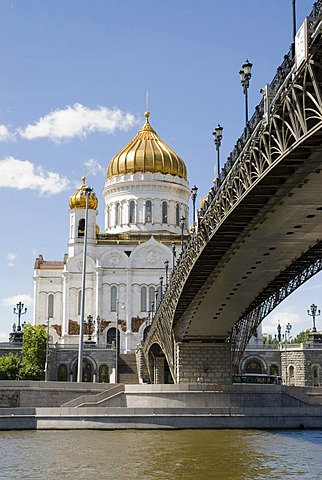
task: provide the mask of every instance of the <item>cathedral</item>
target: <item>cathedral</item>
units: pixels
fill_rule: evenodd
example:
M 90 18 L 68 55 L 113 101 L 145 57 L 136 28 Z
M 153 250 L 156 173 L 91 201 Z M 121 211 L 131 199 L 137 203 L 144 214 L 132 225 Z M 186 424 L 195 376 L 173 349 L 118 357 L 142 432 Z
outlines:
M 52 344 L 68 347 L 79 343 L 81 309 L 85 320 L 84 339 L 88 338 L 92 343 L 103 347 L 113 343 L 117 335 L 120 353 L 134 353 L 144 336 L 152 316 L 168 284 L 170 273 L 181 250 L 183 239 L 188 227 L 190 191 L 185 163 L 157 134 L 149 122 L 150 113 L 146 111 L 144 124 L 132 141 L 113 157 L 107 167 L 105 181 L 102 192 L 104 203 L 104 230 L 102 234 L 96 222 L 99 205 L 98 199 L 93 192 L 86 197 L 86 177 L 82 178 L 82 184 L 69 199 L 69 237 L 67 253 L 61 261 L 48 261 L 41 254 L 36 260 L 34 270 L 34 311 L 33 324 L 38 325 L 47 325 Z M 83 270 L 84 247 L 86 248 L 85 276 Z M 87 212 L 86 244 L 84 233 Z

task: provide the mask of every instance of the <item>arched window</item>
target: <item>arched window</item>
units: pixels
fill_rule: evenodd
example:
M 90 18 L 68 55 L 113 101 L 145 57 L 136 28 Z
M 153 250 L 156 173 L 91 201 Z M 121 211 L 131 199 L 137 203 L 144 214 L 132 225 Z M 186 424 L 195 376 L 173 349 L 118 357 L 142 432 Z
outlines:
M 294 386 L 295 384 L 295 369 L 293 365 L 290 365 L 288 368 L 288 384 Z
M 80 289 L 78 292 L 77 310 L 77 314 L 80 315 L 81 313 L 81 306 L 82 292 Z
M 165 202 L 162 202 L 162 223 L 168 223 L 168 207 L 167 202 L 163 201 Z
M 111 312 L 116 312 L 117 306 L 117 288 L 116 286 L 112 286 L 111 289 Z
M 121 224 L 121 208 L 119 203 L 117 203 L 115 209 L 115 224 L 116 226 L 120 226 Z
M 249 360 L 248 360 L 245 366 L 245 373 L 263 374 L 263 369 L 262 365 L 260 361 L 255 359 L 251 359 Z
M 142 288 L 141 286 L 141 312 L 146 312 L 147 310 L 147 289 L 144 285 Z
M 116 333 L 117 335 L 117 349 L 119 352 L 120 342 L 120 334 L 119 330 L 114 327 L 113 327 L 109 329 L 107 333 L 107 344 L 112 344 L 113 342 L 115 346 L 116 338 Z
M 149 287 L 149 310 L 152 311 L 152 303 L 153 301 L 154 309 L 155 311 L 155 288 L 153 287 Z
M 59 381 L 66 381 L 68 380 L 67 376 L 68 372 L 66 364 L 61 364 L 58 366 L 58 370 L 57 379 Z
M 109 383 L 109 370 L 107 365 L 105 364 L 101 364 L 99 368 L 99 383 Z
M 49 294 L 48 297 L 48 318 L 53 318 L 54 316 L 54 296 L 53 294 Z
M 133 201 L 131 201 L 129 207 L 129 222 L 130 224 L 134 224 L 135 222 L 135 202 Z
M 148 223 L 152 223 L 152 202 L 149 200 L 146 201 L 145 212 L 145 222 Z
M 78 235 L 79 237 L 83 237 L 84 236 L 85 228 L 85 219 L 80 219 L 78 223 Z
M 319 365 L 313 365 L 312 368 L 312 378 L 313 386 L 320 386 L 320 369 Z
M 176 204 L 176 226 L 180 226 L 180 205 L 178 204 Z

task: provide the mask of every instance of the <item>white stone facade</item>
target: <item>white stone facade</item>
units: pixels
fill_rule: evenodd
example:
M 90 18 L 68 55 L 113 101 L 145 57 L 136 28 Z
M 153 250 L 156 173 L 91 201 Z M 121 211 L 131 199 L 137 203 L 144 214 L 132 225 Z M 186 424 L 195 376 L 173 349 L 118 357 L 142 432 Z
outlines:
M 169 264 L 168 275 L 173 265 L 173 245 L 175 245 L 176 253 L 180 254 L 181 236 L 187 229 L 189 211 L 188 206 L 190 191 L 187 180 L 178 176 L 159 172 L 152 173 L 129 173 L 107 178 L 103 190 L 105 221 L 104 233 L 98 234 L 96 222 L 97 211 L 94 207 L 88 209 L 87 247 L 85 293 L 85 322 L 89 314 L 96 321 L 100 318 L 100 330 L 96 324 L 92 336 L 93 340 L 101 344 L 110 343 L 113 337 L 110 331 L 117 325 L 120 336 L 120 350 L 126 353 L 134 352 L 143 337 L 144 330 L 148 323 L 150 310 L 155 308 L 156 296 L 160 290 L 160 277 L 163 277 L 163 289 L 166 284 L 166 274 L 165 261 Z M 70 219 L 68 253 L 62 262 L 45 261 L 41 255 L 36 261 L 34 276 L 34 324 L 46 324 L 49 318 L 50 330 L 53 341 L 63 344 L 75 344 L 79 342 L 78 334 L 79 330 L 82 283 L 84 240 L 83 228 L 86 209 L 80 207 L 74 202 L 69 212 Z

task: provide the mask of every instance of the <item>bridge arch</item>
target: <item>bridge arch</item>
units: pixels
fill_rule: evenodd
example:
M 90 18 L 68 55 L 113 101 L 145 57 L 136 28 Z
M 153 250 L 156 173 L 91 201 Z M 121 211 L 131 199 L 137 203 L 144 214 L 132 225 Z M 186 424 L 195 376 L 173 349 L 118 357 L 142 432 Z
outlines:
M 241 373 L 246 373 L 263 374 L 268 372 L 268 367 L 266 361 L 261 357 L 256 355 L 252 355 L 245 358 L 244 358 L 241 364 Z
M 151 383 L 156 384 L 165 384 L 174 383 L 166 357 L 166 356 L 160 345 L 157 343 L 153 343 L 150 348 L 147 355 L 148 361 L 148 365 L 147 365 L 151 381 Z

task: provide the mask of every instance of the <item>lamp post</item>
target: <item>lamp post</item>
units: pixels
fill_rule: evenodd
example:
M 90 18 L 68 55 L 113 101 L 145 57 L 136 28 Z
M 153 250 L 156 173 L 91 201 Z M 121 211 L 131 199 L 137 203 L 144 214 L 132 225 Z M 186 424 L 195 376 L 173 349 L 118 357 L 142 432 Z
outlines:
M 175 266 L 176 252 L 176 246 L 174 242 L 172 242 L 172 261 L 173 259 L 172 265 L 173 270 Z
M 320 315 L 320 310 L 317 310 L 317 306 L 314 304 L 313 303 L 310 307 L 310 310 L 307 310 L 308 315 L 312 317 L 313 321 L 313 325 L 312 332 L 316 332 L 317 331 L 315 321 L 316 317 Z
M 98 315 L 96 320 L 97 330 L 97 345 L 99 345 L 100 327 L 100 325 L 101 319 L 100 321 L 100 316 Z
M 248 121 L 248 93 L 249 83 L 251 76 L 251 71 L 253 64 L 246 60 L 246 61 L 242 66 L 242 68 L 239 73 L 240 75 L 241 83 L 243 88 L 243 92 L 245 96 L 245 122 L 247 127 Z
M 221 127 L 218 123 L 218 126 L 217 126 L 212 134 L 214 138 L 215 146 L 216 144 L 217 158 L 217 178 L 219 178 L 220 172 L 220 152 L 221 142 L 223 135 L 223 127 Z
M 278 335 L 278 340 L 280 343 L 282 338 L 281 333 L 281 327 L 280 322 L 277 327 Z
M 155 294 L 155 311 L 157 312 L 158 307 L 159 303 L 160 302 L 158 289 L 156 289 Z
M 163 295 L 163 276 L 160 276 L 159 281 L 160 279 L 160 302 L 162 301 Z
M 183 250 L 184 229 L 185 223 L 185 217 L 182 215 L 180 219 L 181 233 L 181 254 Z
M 119 346 L 118 337 L 118 333 L 119 313 L 119 300 L 117 297 L 116 306 L 116 319 L 115 338 L 115 383 L 117 383 L 118 379 L 118 350 Z
M 27 313 L 27 307 L 24 307 L 24 303 L 20 302 L 13 308 L 13 313 L 17 315 L 18 317 L 18 323 L 16 328 L 17 332 L 21 332 L 22 328 L 21 327 L 21 316 Z
M 48 370 L 49 364 L 48 360 L 49 354 L 49 333 L 50 319 L 48 316 L 47 323 L 47 331 L 46 348 L 45 365 L 45 382 L 48 381 Z
M 197 195 L 198 189 L 199 188 L 195 185 L 194 185 L 191 190 L 191 195 L 193 207 L 193 224 L 195 230 L 195 208 Z
M 288 323 L 285 328 L 285 343 L 290 340 L 290 332 L 292 328 L 292 325 L 289 323 Z
M 168 286 L 168 279 L 169 281 L 168 277 L 169 261 L 170 260 L 165 260 L 164 264 L 165 266 L 165 274 L 166 290 Z
M 91 343 L 92 337 L 91 338 L 92 331 L 92 327 L 94 323 L 93 318 L 93 316 L 92 315 L 88 315 L 87 318 L 88 334 L 88 341 L 90 341 Z
M 296 32 L 296 0 L 292 0 L 292 11 L 293 29 L 293 41 L 295 40 Z
M 93 189 L 85 185 L 82 190 L 81 195 L 85 195 L 86 199 L 85 208 L 85 215 L 84 236 L 83 259 L 82 280 L 81 303 L 80 327 L 79 338 L 78 364 L 77 382 L 82 382 L 83 368 L 83 343 L 84 327 L 85 305 L 85 294 L 86 272 L 86 262 L 87 244 L 88 222 L 88 211 L 89 197 L 93 194 Z

